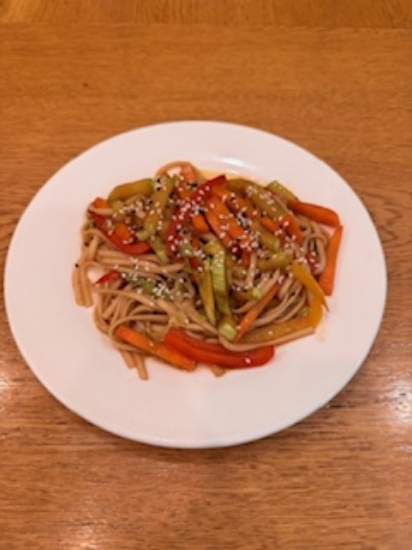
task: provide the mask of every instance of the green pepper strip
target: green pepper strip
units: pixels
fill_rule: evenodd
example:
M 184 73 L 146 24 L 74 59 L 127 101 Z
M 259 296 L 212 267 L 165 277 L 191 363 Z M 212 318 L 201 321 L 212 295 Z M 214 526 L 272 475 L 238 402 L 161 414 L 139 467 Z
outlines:
M 220 334 L 221 334 L 229 340 L 232 340 L 236 335 L 236 324 L 232 314 L 229 302 L 229 289 L 227 277 L 227 255 L 225 250 L 218 240 L 216 239 L 207 243 L 203 249 L 204 253 L 211 256 L 211 278 L 215 304 L 220 316 L 217 327 Z
M 276 219 L 286 213 L 286 210 L 279 205 L 275 200 L 272 192 L 268 191 L 256 183 L 242 179 L 228 180 L 227 187 L 232 190 L 235 191 L 240 189 L 251 201 L 255 207 L 261 214 L 265 214 L 274 219 Z
M 214 294 L 213 289 L 211 267 L 211 262 L 208 257 L 203 264 L 203 269 L 200 276 L 199 289 L 200 296 L 205 310 L 206 316 L 209 322 L 214 326 L 216 326 L 216 311 Z
M 152 235 L 149 240 L 150 244 L 152 248 L 159 260 L 162 264 L 166 264 L 169 262 L 169 258 L 167 253 L 166 246 L 164 242 L 160 236 L 156 235 Z
M 110 193 L 108 199 L 109 201 L 122 200 L 126 200 L 131 197 L 135 195 L 143 195 L 148 197 L 152 194 L 154 185 L 154 180 L 150 178 L 146 178 L 133 182 L 121 184 L 115 187 Z
M 257 263 L 257 268 L 262 272 L 271 272 L 277 269 L 282 269 L 286 268 L 290 261 L 289 257 L 280 250 L 277 254 L 267 259 L 263 258 L 258 258 Z
M 166 208 L 167 203 L 170 196 L 173 191 L 175 184 L 175 179 L 166 176 L 162 178 L 158 189 L 155 189 L 151 197 L 152 203 L 148 213 L 145 218 L 143 224 L 143 228 L 135 234 L 139 240 L 143 241 L 147 240 L 158 231 L 159 222 Z
M 246 302 L 254 300 L 258 300 L 261 299 L 262 295 L 262 291 L 257 287 L 252 287 L 245 290 L 240 289 L 232 290 L 232 294 L 235 299 L 239 302 Z
M 280 242 L 279 238 L 271 233 L 257 220 L 252 220 L 250 226 L 252 230 L 255 234 L 262 245 L 272 252 L 278 252 L 280 248 Z
M 277 181 L 273 181 L 266 186 L 266 190 L 267 189 L 282 198 L 288 200 L 298 200 L 296 196 L 289 189 L 279 182 Z

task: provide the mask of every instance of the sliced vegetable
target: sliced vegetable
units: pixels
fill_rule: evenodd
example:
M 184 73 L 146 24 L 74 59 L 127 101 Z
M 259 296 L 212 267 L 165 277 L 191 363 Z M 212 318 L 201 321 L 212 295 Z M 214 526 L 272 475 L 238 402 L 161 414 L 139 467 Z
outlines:
M 296 219 L 292 214 L 285 214 L 276 220 L 274 220 L 266 216 L 262 216 L 260 219 L 260 223 L 270 232 L 277 235 L 281 232 L 288 235 L 294 239 L 298 245 L 302 245 L 303 241 L 303 235 Z
M 265 344 L 269 342 L 278 340 L 283 342 L 292 340 L 300 337 L 306 334 L 310 334 L 314 332 L 314 328 L 312 320 L 307 316 L 289 320 L 282 322 L 276 322 L 253 330 L 245 334 L 242 340 L 242 342 L 250 344 Z
M 291 190 L 290 190 L 278 181 L 272 181 L 265 187 L 269 190 L 275 194 L 287 200 L 298 200 Z
M 254 241 L 249 234 L 247 234 L 227 207 L 219 197 L 211 197 L 206 204 L 207 211 L 212 211 L 218 218 L 222 226 L 222 230 L 226 231 L 232 239 L 236 241 L 237 245 L 242 249 L 250 250 Z
M 307 334 L 311 334 L 321 321 L 323 314 L 323 305 L 321 300 L 316 296 L 311 299 L 309 311 L 306 316 L 293 319 L 281 322 L 278 321 L 271 324 L 251 331 L 245 334 L 242 341 L 246 343 L 255 344 L 259 343 L 264 344 L 271 341 L 275 341 L 284 342 L 293 340 Z
M 121 239 L 124 244 L 128 244 L 132 241 L 134 240 L 134 236 L 132 232 L 128 226 L 123 222 L 120 222 L 115 228 L 114 233 Z
M 206 221 L 203 215 L 199 213 L 194 215 L 191 220 L 193 227 L 197 233 L 201 234 L 205 234 L 209 232 L 210 230 L 209 226 Z
M 275 219 L 287 212 L 275 199 L 273 193 L 267 190 L 263 187 L 254 182 L 242 179 L 234 179 L 228 181 L 227 187 L 232 190 L 241 190 L 250 200 L 254 206 L 256 208 L 263 214 Z
M 289 265 L 290 261 L 289 257 L 281 250 L 269 258 L 257 258 L 257 268 L 262 272 L 269 272 L 274 271 L 277 269 L 284 269 Z
M 221 175 L 200 185 L 187 200 L 185 200 L 173 217 L 167 231 L 166 240 L 168 251 L 175 258 L 179 253 L 180 247 L 183 239 L 182 234 L 182 230 L 184 226 L 190 219 L 199 207 L 210 195 L 212 188 L 222 185 L 226 182 L 226 177 Z
M 231 312 L 229 304 L 229 293 L 226 268 L 226 254 L 224 249 L 221 247 L 212 255 L 211 264 L 212 285 L 216 304 L 218 311 L 226 316 L 231 316 Z
M 155 184 L 154 190 L 151 196 L 151 205 L 143 223 L 143 229 L 137 232 L 137 238 L 142 241 L 148 240 L 151 237 L 160 229 L 159 222 L 162 217 L 169 198 L 175 186 L 175 179 L 164 175 L 159 182 Z
M 232 249 L 234 243 L 229 234 L 226 227 L 224 226 L 224 222 L 222 222 L 212 209 L 208 209 L 205 214 L 208 223 L 211 229 L 216 236 L 222 244 L 226 249 Z
M 321 301 L 318 297 L 313 297 L 313 299 L 311 300 L 309 312 L 307 318 L 308 316 L 309 321 L 312 325 L 314 327 L 318 326 L 323 316 L 323 305 Z
M 302 283 L 312 294 L 320 300 L 323 305 L 327 308 L 327 305 L 324 293 L 321 287 L 311 273 L 300 264 L 295 261 L 290 264 L 290 270 L 293 275 L 295 279 Z
M 237 331 L 236 323 L 234 319 L 231 315 L 225 315 L 220 318 L 218 325 L 218 332 L 225 338 L 230 341 L 231 341 L 235 338 Z
M 331 295 L 333 291 L 337 261 L 343 233 L 343 226 L 338 226 L 335 230 L 330 240 L 326 255 L 326 266 L 319 279 L 319 283 L 321 287 L 326 295 Z
M 193 169 L 190 165 L 186 165 L 188 170 L 184 171 L 184 167 L 182 167 L 181 172 L 185 179 L 178 182 L 176 186 L 176 190 L 180 198 L 180 199 L 187 200 L 191 195 L 193 191 L 193 185 L 197 180 L 196 174 Z M 194 212 L 191 220 L 194 230 L 201 234 L 209 233 L 209 227 L 203 215 L 199 213 Z
M 231 352 L 219 344 L 208 343 L 196 338 L 189 336 L 184 330 L 173 328 L 168 331 L 165 337 L 164 341 L 166 345 L 174 348 L 193 360 L 199 362 L 210 365 L 216 365 L 227 368 L 234 369 L 261 366 L 265 364 L 273 358 L 274 354 L 274 350 L 273 346 L 264 346 L 257 349 L 245 352 Z
M 279 221 L 280 225 L 285 232 L 294 239 L 296 243 L 300 246 L 303 244 L 303 235 L 298 223 L 296 217 L 291 214 L 285 214 Z
M 110 270 L 98 279 L 94 284 L 98 286 L 100 286 L 106 283 L 115 281 L 120 279 L 122 274 L 118 271 L 114 270 Z
M 336 227 L 340 225 L 340 220 L 338 214 L 333 210 L 329 208 L 315 204 L 291 200 L 290 199 L 287 203 L 288 208 L 297 214 L 305 216 L 319 223 L 331 226 Z
M 269 303 L 274 297 L 278 291 L 280 287 L 280 283 L 274 283 L 270 289 L 264 295 L 243 317 L 239 323 L 237 329 L 237 333 L 233 341 L 237 343 L 250 328 L 253 323 L 257 318 L 264 310 Z
M 257 287 L 254 287 L 246 289 L 236 289 L 232 290 L 232 294 L 235 299 L 239 302 L 247 302 L 253 300 L 259 300 L 262 296 L 262 291 Z
M 267 216 L 261 216 L 260 218 L 260 222 L 263 226 L 266 229 L 272 233 L 274 233 L 280 230 L 280 224 Z
M 228 189 L 227 186 L 219 186 L 221 187 L 216 187 L 211 190 L 211 195 L 218 197 L 226 204 L 233 213 L 243 215 L 250 219 L 257 217 L 257 212 L 252 204 L 248 198 L 243 198 L 240 194 L 233 190 Z
M 153 235 L 150 239 L 150 245 L 156 255 L 159 259 L 161 263 L 166 264 L 169 262 L 169 258 L 167 252 L 166 246 L 163 240 L 159 235 Z
M 153 340 L 136 330 L 125 325 L 119 325 L 114 331 L 114 335 L 120 339 L 141 350 L 149 354 L 165 361 L 185 370 L 192 371 L 195 369 L 196 363 L 194 359 L 177 351 L 175 347 L 170 347 L 162 343 Z
M 279 237 L 271 233 L 266 229 L 263 226 L 257 219 L 251 221 L 251 228 L 257 238 L 263 246 L 267 248 L 272 252 L 277 252 L 280 248 L 280 242 Z
M 114 247 L 121 251 L 130 256 L 137 256 L 145 253 L 151 250 L 150 245 L 146 242 L 141 242 L 130 244 L 126 244 L 114 233 L 110 233 L 105 226 L 106 218 L 95 213 L 90 210 L 88 212 L 96 226 L 96 227 L 108 240 Z
M 203 269 L 200 276 L 199 291 L 202 302 L 205 310 L 206 316 L 209 322 L 214 326 L 216 326 L 216 314 L 215 301 L 212 282 L 211 266 L 211 262 L 208 257 L 203 264 Z
M 110 193 L 108 199 L 109 201 L 122 200 L 126 200 L 135 195 L 142 195 L 148 197 L 152 194 L 153 189 L 154 185 L 154 180 L 150 178 L 146 178 L 133 182 L 121 184 L 115 187 Z
M 103 209 L 110 208 L 110 205 L 107 200 L 101 197 L 96 197 L 92 204 L 94 208 L 99 209 Z

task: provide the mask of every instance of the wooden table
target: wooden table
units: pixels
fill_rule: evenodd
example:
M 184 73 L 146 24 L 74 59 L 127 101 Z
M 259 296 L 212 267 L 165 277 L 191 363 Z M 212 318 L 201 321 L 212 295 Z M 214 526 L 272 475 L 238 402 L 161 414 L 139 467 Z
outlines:
M 412 5 L 408 0 L 310 1 L 160 1 L 128 2 L 4 0 L 0 3 L 0 154 L 1 256 L 4 260 L 15 225 L 33 195 L 58 168 L 86 148 L 114 134 L 147 124 L 180 119 L 213 119 L 246 124 L 287 137 L 317 154 L 339 171 L 363 200 L 377 227 L 386 255 L 389 278 L 387 307 L 380 333 L 363 367 L 347 387 L 330 404 L 297 425 L 281 433 L 247 445 L 227 449 L 188 451 L 155 448 L 117 438 L 87 423 L 61 406 L 36 380 L 22 358 L 10 333 L 3 305 L 1 309 L 0 394 L 0 549 L 6 549 L 224 549 L 410 549 L 412 544 L 412 306 L 411 279 Z

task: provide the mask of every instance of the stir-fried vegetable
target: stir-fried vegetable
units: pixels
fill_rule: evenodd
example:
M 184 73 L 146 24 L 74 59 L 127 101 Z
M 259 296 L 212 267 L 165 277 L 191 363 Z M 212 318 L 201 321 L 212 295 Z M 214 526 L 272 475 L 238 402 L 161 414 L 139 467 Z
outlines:
M 335 275 L 336 271 L 337 260 L 341 242 L 343 231 L 343 226 L 338 226 L 332 236 L 329 245 L 327 252 L 326 261 L 326 266 L 319 279 L 319 283 L 321 287 L 326 295 L 331 295 L 333 291 Z
M 233 352 L 228 350 L 221 345 L 205 342 L 197 338 L 190 337 L 185 331 L 177 329 L 170 329 L 165 337 L 165 341 L 166 345 L 176 350 L 195 361 L 211 365 L 216 365 L 231 369 L 247 368 L 261 366 L 267 363 L 274 355 L 274 350 L 273 346 L 266 346 L 245 352 Z
M 228 368 L 242 368 L 263 365 L 274 356 L 273 343 L 282 343 L 312 333 L 321 321 L 324 309 L 328 307 L 325 296 L 332 293 L 343 229 L 338 214 L 330 208 L 301 201 L 281 183 L 273 181 L 265 188 L 249 180 L 221 175 L 207 181 L 189 164 L 182 163 L 177 172 L 162 171 L 157 177 L 119 185 L 110 192 L 107 199 L 98 196 L 88 208 L 89 225 L 86 231 L 99 236 L 107 246 L 95 262 L 108 261 L 102 275 L 94 282 L 94 290 L 104 296 L 117 295 L 125 301 L 117 305 L 108 298 L 100 308 L 105 319 L 116 311 L 124 311 L 124 322 L 117 322 L 108 332 L 143 353 L 157 357 L 185 370 L 193 370 L 197 362 Z M 120 265 L 116 265 L 113 253 L 116 249 L 124 254 Z M 134 296 L 139 296 L 137 308 L 124 305 Z M 215 340 L 211 342 L 195 335 L 196 331 Z M 86 246 L 93 242 L 89 235 Z
M 194 360 L 181 353 L 172 347 L 151 339 L 138 331 L 125 325 L 119 325 L 114 331 L 115 336 L 124 341 L 151 355 L 170 363 L 185 370 L 193 371 L 196 365 Z

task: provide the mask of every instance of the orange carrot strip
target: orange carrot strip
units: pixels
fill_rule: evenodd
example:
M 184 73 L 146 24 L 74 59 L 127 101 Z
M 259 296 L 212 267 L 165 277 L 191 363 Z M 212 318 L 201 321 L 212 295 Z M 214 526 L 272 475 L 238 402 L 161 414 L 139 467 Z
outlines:
M 233 242 L 230 236 L 227 231 L 223 226 L 217 215 L 211 210 L 207 209 L 205 215 L 208 223 L 215 234 L 222 243 L 226 249 L 231 249 Z
M 183 181 L 179 181 L 176 186 L 175 188 L 178 195 L 180 199 L 187 200 L 185 199 L 189 198 L 191 193 L 187 185 L 187 182 Z
M 303 235 L 298 223 L 296 217 L 291 214 L 287 214 L 283 216 L 281 223 L 282 227 L 290 236 L 295 238 L 295 242 L 300 246 L 302 245 L 303 241 Z
M 201 243 L 199 238 L 197 234 L 193 234 L 191 238 L 191 244 L 195 253 L 201 251 Z M 195 256 L 190 256 L 188 260 L 192 268 L 197 269 L 201 267 L 202 267 L 203 263 L 202 262 L 198 256 L 194 255 Z M 209 225 L 208 227 L 208 232 L 209 230 Z
M 237 221 L 236 219 L 223 202 L 217 197 L 212 197 L 207 201 L 206 205 L 208 209 L 212 209 L 214 213 L 221 221 L 224 226 L 227 226 L 227 231 L 232 239 L 236 241 L 242 249 L 251 249 L 252 243 L 253 241 L 251 236 L 247 234 Z
M 207 223 L 202 214 L 194 214 L 191 220 L 191 222 L 195 230 L 196 231 L 201 234 L 209 233 L 209 227 Z M 179 198 L 185 200 L 189 198 L 191 194 L 191 192 L 186 183 L 191 183 L 191 181 L 187 180 L 185 181 L 179 181 L 176 187 L 177 194 L 179 195 Z M 196 182 L 196 175 L 194 180 Z M 193 175 L 194 173 L 192 169 Z M 183 175 L 183 168 L 182 173 Z
M 339 217 L 337 213 L 331 209 L 326 207 L 314 204 L 291 200 L 287 202 L 287 207 L 295 213 L 300 214 L 320 223 L 334 227 L 340 226 L 340 221 Z
M 133 234 L 129 228 L 125 223 L 119 223 L 116 227 L 114 232 L 124 243 L 128 242 L 132 240 L 133 240 Z
M 115 336 L 135 347 L 168 363 L 170 363 L 184 370 L 192 371 L 195 369 L 196 363 L 194 360 L 190 359 L 172 348 L 169 347 L 160 342 L 154 341 L 136 330 L 125 325 L 119 325 L 114 331 Z
M 260 221 L 265 228 L 272 233 L 275 233 L 278 229 L 279 231 L 280 227 L 279 223 L 266 216 L 261 216 Z
M 237 332 L 233 342 L 238 342 L 245 333 L 246 333 L 253 323 L 274 297 L 278 291 L 281 285 L 279 283 L 275 283 L 257 303 L 245 314 L 241 320 L 238 325 Z
M 219 186 L 211 190 L 211 195 L 219 198 L 223 201 L 225 202 L 229 200 L 230 200 L 232 194 L 233 193 L 224 186 Z
M 326 295 L 332 295 L 336 271 L 337 260 L 341 242 L 343 231 L 343 226 L 339 225 L 335 230 L 330 240 L 326 255 L 326 265 L 324 270 L 319 277 L 319 283 L 321 287 Z
M 201 214 L 195 214 L 191 220 L 192 225 L 196 232 L 200 234 L 204 234 L 210 232 L 210 229 L 203 215 Z
M 301 246 L 303 242 L 303 235 L 300 228 L 295 216 L 291 214 L 286 214 L 280 218 L 276 220 L 271 219 L 267 216 L 261 216 L 260 221 L 265 228 L 272 233 L 275 233 L 280 230 L 284 233 L 294 238 L 296 243 Z
M 222 202 L 226 204 L 231 211 L 236 214 L 243 212 L 248 218 L 252 219 L 256 217 L 256 212 L 254 207 L 252 203 L 246 198 L 242 197 L 236 193 L 228 189 L 224 186 L 220 186 L 212 189 L 211 194 L 216 197 L 220 198 Z

